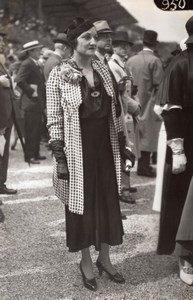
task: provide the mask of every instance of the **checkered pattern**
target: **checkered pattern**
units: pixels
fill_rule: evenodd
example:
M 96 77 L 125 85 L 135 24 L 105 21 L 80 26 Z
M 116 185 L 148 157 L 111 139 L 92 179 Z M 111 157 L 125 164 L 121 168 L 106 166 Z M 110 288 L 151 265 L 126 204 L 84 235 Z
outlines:
M 64 203 L 68 206 L 70 211 L 77 214 L 83 214 L 84 210 L 84 188 L 82 149 L 81 135 L 79 117 L 79 107 L 82 102 L 81 88 L 79 84 L 74 84 L 68 83 L 60 76 L 61 67 L 57 65 L 51 72 L 47 84 L 47 124 L 51 138 L 50 141 L 59 140 L 63 140 L 65 145 L 64 150 L 67 158 L 70 177 L 69 182 L 57 178 L 56 169 L 56 162 L 54 158 L 54 187 L 56 196 Z M 108 70 L 105 65 L 97 61 L 92 62 L 93 67 L 101 77 L 107 92 L 112 98 L 112 112 L 109 119 L 110 127 L 110 134 L 117 179 L 119 194 L 121 187 L 121 163 L 118 140 L 117 133 L 122 130 L 120 119 L 116 117 L 115 104 L 114 99 L 115 95 L 111 78 Z

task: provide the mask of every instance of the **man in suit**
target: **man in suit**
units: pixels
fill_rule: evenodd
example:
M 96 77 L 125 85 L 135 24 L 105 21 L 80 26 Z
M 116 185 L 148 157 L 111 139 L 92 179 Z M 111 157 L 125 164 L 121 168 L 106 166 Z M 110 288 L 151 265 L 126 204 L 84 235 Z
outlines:
M 139 99 L 141 106 L 141 111 L 139 119 L 139 125 L 140 137 L 139 144 L 140 152 L 141 156 L 138 161 L 137 174 L 140 176 L 155 177 L 156 173 L 150 165 L 150 160 L 152 152 L 154 156 L 154 158 L 157 151 L 158 140 L 158 136 L 161 124 L 161 119 L 156 115 L 154 111 L 155 99 L 157 94 L 158 88 L 162 78 L 163 74 L 162 62 L 155 54 L 156 47 L 157 43 L 157 32 L 151 30 L 147 30 L 144 32 L 143 43 L 143 50 L 136 55 L 129 58 L 126 64 L 128 69 L 132 72 L 134 83 L 138 88 L 137 96 Z
M 65 33 L 59 33 L 55 39 L 53 40 L 54 44 L 55 51 L 51 54 L 45 64 L 44 68 L 44 72 L 45 80 L 47 81 L 48 78 L 50 73 L 53 68 L 61 63 L 63 59 L 65 59 L 69 58 L 72 54 L 72 49 Z
M 0 62 L 0 194 L 16 194 L 18 190 L 7 188 L 5 184 L 7 179 L 7 175 L 9 155 L 9 148 L 11 132 L 14 116 L 14 110 L 13 103 L 14 95 L 13 90 L 11 84 L 11 79 L 4 65 L 4 59 L 1 59 Z M 5 46 L 4 40 L 5 34 L 0 31 L 0 51 L 1 57 L 3 57 Z
M 42 120 L 43 112 L 45 108 L 46 95 L 45 88 L 45 83 L 44 76 L 38 64 L 38 60 L 40 55 L 40 50 L 42 47 L 37 40 L 26 43 L 23 45 L 23 49 L 22 53 L 26 53 L 26 59 L 22 63 L 19 70 L 15 80 L 18 86 L 22 92 L 21 100 L 24 113 L 24 126 L 25 150 L 25 161 L 32 164 L 39 164 L 41 160 L 45 159 L 46 157 L 40 155 L 40 143 L 42 124 Z

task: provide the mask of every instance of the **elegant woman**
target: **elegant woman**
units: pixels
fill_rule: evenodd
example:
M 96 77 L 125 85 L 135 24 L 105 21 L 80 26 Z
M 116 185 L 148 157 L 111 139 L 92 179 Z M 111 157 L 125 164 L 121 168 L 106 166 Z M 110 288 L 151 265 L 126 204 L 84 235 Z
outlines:
M 103 271 L 107 273 L 110 279 L 117 283 L 124 283 L 125 279 L 112 265 L 109 254 L 109 245 L 114 246 L 122 243 L 123 231 L 118 195 L 120 191 L 121 175 L 121 158 L 126 159 L 127 154 L 124 143 L 118 143 L 122 134 L 121 122 L 116 109 L 116 101 L 111 78 L 107 68 L 102 62 L 91 59 L 95 52 L 97 35 L 92 23 L 81 18 L 75 18 L 67 30 L 67 36 L 74 50 L 73 57 L 52 70 L 47 83 L 47 107 L 48 125 L 50 136 L 50 143 L 53 151 L 55 168 L 54 177 L 55 194 L 65 203 L 66 213 L 66 226 L 67 246 L 70 252 L 76 252 L 81 250 L 82 256 L 80 264 L 80 269 L 85 287 L 94 291 L 98 288 L 94 276 L 91 256 L 88 248 L 93 245 L 99 254 L 96 264 L 101 275 Z

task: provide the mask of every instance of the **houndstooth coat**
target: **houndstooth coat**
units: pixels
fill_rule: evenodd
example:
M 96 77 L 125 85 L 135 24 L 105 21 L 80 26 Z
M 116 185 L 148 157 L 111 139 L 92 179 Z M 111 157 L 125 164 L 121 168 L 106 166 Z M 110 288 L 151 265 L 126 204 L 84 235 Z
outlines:
M 64 149 L 67 159 L 70 177 L 69 181 L 58 179 L 56 171 L 56 162 L 54 158 L 54 176 L 53 176 L 55 195 L 64 203 L 68 206 L 71 212 L 82 215 L 84 211 L 84 181 L 83 166 L 82 149 L 80 125 L 79 114 L 79 107 L 82 102 L 81 88 L 79 83 L 70 83 L 61 76 L 61 71 L 63 67 L 68 62 L 64 62 L 59 66 L 55 67 L 51 72 L 47 84 L 46 92 L 47 94 L 47 125 L 50 136 L 50 141 L 59 140 L 64 141 Z M 112 148 L 116 173 L 119 194 L 121 189 L 121 162 L 118 139 L 118 132 L 122 131 L 120 118 L 116 118 L 115 103 L 115 95 L 111 78 L 106 66 L 99 61 L 94 61 L 93 59 L 92 64 L 93 68 L 100 76 L 103 82 L 108 95 L 112 97 L 112 105 L 111 114 L 109 118 L 110 134 Z

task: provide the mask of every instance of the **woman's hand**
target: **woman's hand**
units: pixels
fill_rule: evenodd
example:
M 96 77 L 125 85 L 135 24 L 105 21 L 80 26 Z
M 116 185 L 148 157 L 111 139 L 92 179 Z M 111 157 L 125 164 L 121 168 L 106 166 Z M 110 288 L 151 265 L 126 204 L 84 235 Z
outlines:
M 177 174 L 181 173 L 185 171 L 186 167 L 187 160 L 185 155 L 184 153 L 178 154 L 174 154 L 173 152 L 173 159 L 172 168 L 172 172 L 173 174 Z
M 63 161 L 61 161 L 57 163 L 57 175 L 58 179 L 69 180 L 69 173 L 68 169 L 67 162 Z

